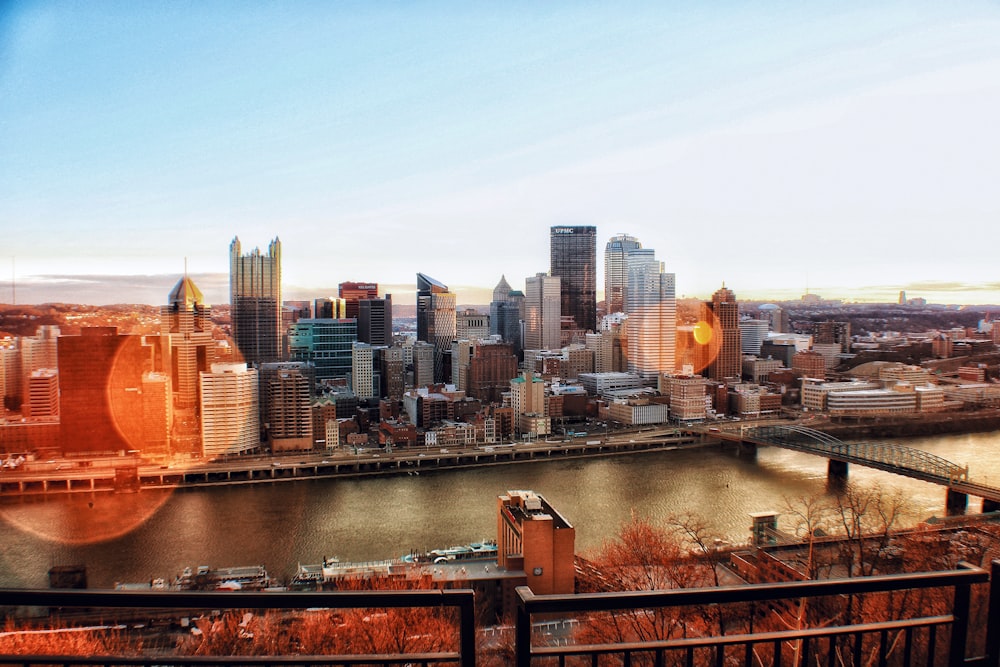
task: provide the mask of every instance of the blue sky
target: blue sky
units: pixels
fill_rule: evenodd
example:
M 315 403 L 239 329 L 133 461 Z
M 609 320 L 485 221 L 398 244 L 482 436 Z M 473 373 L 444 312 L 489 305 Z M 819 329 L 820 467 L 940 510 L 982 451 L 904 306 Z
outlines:
M 605 241 L 619 231 L 635 235 L 676 274 L 679 295 L 706 297 L 724 281 L 741 298 L 797 297 L 807 289 L 829 297 L 894 300 L 898 289 L 944 303 L 1000 303 L 996 258 L 1000 209 L 1000 4 L 987 2 L 869 3 L 548 3 L 54 2 L 0 4 L 0 301 L 10 302 L 10 276 L 17 278 L 17 301 L 161 302 L 184 268 L 184 259 L 210 301 L 225 302 L 229 243 L 238 234 L 245 248 L 282 238 L 286 298 L 329 295 L 342 280 L 377 281 L 399 301 L 411 299 L 418 270 L 450 285 L 464 303 L 484 302 L 503 273 L 514 287 L 548 266 L 548 229 L 559 224 L 597 225 L 600 263 Z

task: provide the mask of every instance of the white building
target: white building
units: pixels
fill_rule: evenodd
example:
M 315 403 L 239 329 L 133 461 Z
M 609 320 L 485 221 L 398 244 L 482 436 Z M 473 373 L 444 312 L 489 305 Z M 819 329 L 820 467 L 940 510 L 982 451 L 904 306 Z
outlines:
M 636 249 L 627 253 L 628 285 L 625 307 L 629 318 L 625 321 L 627 365 L 628 371 L 641 377 L 647 386 L 653 386 L 661 374 L 674 372 L 676 362 L 676 339 L 677 335 L 676 312 L 675 277 L 673 273 L 664 273 L 662 262 L 656 261 L 653 249 Z
M 801 403 L 803 408 L 816 411 L 824 411 L 828 409 L 828 397 L 833 392 L 847 393 L 867 391 L 882 390 L 882 385 L 877 382 L 854 381 L 840 382 L 826 382 L 820 379 L 802 378 Z
M 202 439 L 204 456 L 211 458 L 226 454 L 242 453 L 257 448 L 260 444 L 260 433 L 258 411 L 258 385 L 257 370 L 248 367 L 246 363 L 216 363 L 211 365 L 211 371 L 200 373 L 200 394 L 202 410 Z
M 637 375 L 633 373 L 622 373 L 611 372 L 607 373 L 590 373 L 580 374 L 578 380 L 590 396 L 603 396 L 615 392 L 626 390 L 638 390 L 645 386 L 643 380 Z
M 747 319 L 739 321 L 739 326 L 741 346 L 741 354 L 759 356 L 761 352 L 762 345 L 767 336 L 769 328 L 769 323 L 764 320 Z
M 373 351 L 371 345 L 365 343 L 355 342 L 352 345 L 352 388 L 355 395 L 360 399 L 369 399 L 375 397 L 373 362 Z

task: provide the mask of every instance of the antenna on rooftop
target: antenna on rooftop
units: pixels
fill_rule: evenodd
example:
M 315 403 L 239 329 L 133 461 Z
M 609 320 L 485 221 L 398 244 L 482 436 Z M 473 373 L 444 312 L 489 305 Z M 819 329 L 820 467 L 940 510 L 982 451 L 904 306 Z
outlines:
M 188 259 L 186 256 L 184 259 L 184 277 L 187 278 L 188 276 Z
M 11 270 L 11 275 L 12 305 L 16 305 L 16 280 L 15 261 L 16 257 L 12 255 L 11 260 L 12 269 Z

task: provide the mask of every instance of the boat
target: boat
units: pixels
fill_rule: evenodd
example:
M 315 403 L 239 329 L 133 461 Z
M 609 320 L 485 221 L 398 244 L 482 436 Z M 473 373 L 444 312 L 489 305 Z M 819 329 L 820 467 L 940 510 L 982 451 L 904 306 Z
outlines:
M 432 550 L 423 554 L 412 553 L 402 556 L 401 560 L 406 563 L 444 563 L 456 561 L 477 560 L 495 560 L 498 553 L 497 541 L 485 540 L 464 545 Z

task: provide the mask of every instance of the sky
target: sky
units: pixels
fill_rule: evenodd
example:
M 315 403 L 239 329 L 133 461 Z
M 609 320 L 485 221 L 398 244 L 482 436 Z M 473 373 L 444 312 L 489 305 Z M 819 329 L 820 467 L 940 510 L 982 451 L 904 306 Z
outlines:
M 705 298 L 724 283 L 742 299 L 794 299 L 806 292 L 850 300 L 896 300 L 899 291 L 937 303 L 1000 303 L 1000 277 L 995 270 L 1000 230 L 1000 3 L 990 2 L 527 3 L 371 2 L 50 2 L 0 2 L 0 302 L 161 303 L 186 268 L 211 303 L 228 303 L 228 250 L 237 235 L 245 250 L 281 238 L 284 298 L 329 297 L 343 281 L 375 281 L 399 303 L 413 303 L 417 271 L 448 284 L 462 303 L 487 303 L 502 274 L 515 289 L 549 266 L 549 227 L 594 224 L 598 231 L 598 286 L 603 289 L 604 243 L 618 232 L 632 234 L 676 275 L 678 296 Z

